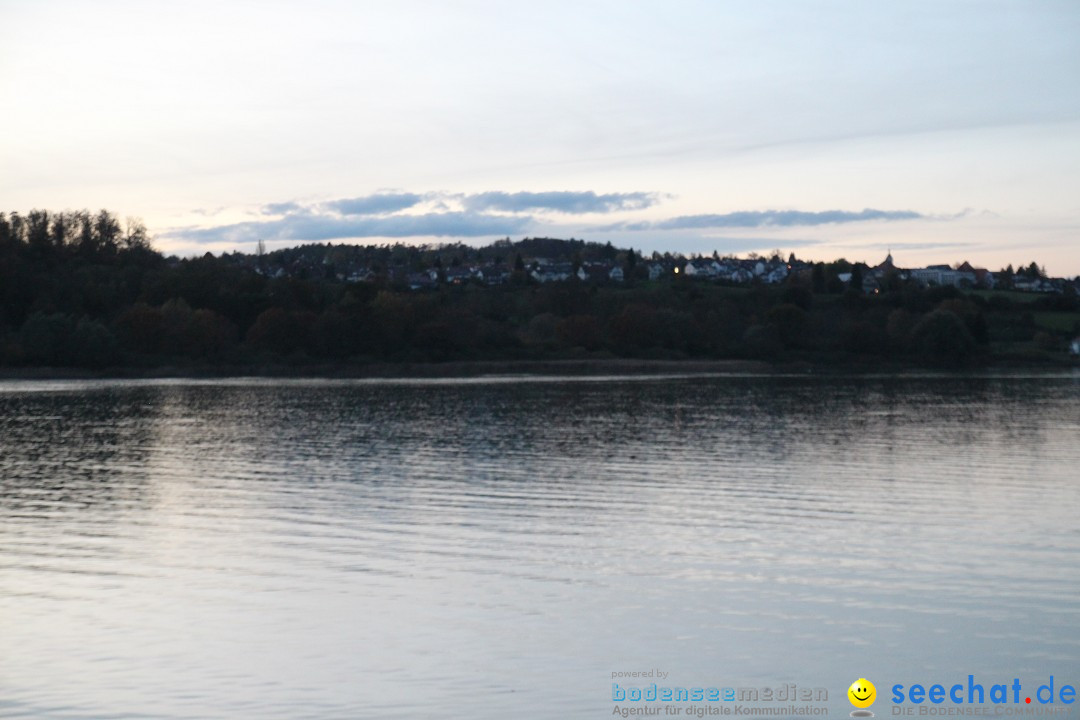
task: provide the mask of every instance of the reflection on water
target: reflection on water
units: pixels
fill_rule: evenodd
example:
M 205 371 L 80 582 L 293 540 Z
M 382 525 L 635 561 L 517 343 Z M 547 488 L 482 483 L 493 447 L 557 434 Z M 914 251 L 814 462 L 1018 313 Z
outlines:
M 836 714 L 847 714 L 844 690 L 858 676 L 907 683 L 982 674 L 1010 679 L 1074 675 L 1080 664 L 1080 485 L 1080 386 L 1071 378 L 834 379 L 722 377 L 706 378 L 380 382 L 175 382 L 4 383 L 0 398 L 0 717 L 110 718 L 129 717 L 597 717 L 610 715 L 610 672 L 662 667 L 678 685 L 825 685 Z

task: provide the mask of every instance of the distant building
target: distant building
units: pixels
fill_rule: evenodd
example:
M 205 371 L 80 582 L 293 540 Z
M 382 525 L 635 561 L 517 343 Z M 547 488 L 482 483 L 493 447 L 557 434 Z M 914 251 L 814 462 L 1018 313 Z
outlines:
M 714 260 L 708 259 L 699 259 L 688 262 L 685 266 L 684 271 L 689 277 L 706 278 L 712 278 L 716 277 L 720 274 L 721 268 L 720 264 Z
M 964 271 L 952 268 L 948 265 L 933 265 L 925 268 L 910 270 L 910 276 L 922 286 L 951 286 L 960 288 L 965 287 L 975 287 L 976 277 L 974 271 Z
M 474 271 L 468 267 L 452 267 L 448 268 L 443 272 L 447 283 L 454 284 L 464 284 L 474 276 Z
M 783 282 L 788 277 L 788 268 L 786 264 L 781 263 L 767 272 L 764 279 L 766 283 L 775 284 Z
M 656 280 L 666 276 L 670 276 L 675 275 L 678 268 L 675 262 L 671 261 L 654 262 L 647 264 L 648 276 L 650 280 Z
M 415 290 L 430 288 L 435 286 L 435 282 L 427 273 L 409 273 L 407 281 L 410 289 Z
M 750 270 L 742 267 L 736 267 L 731 269 L 730 273 L 727 275 L 726 279 L 735 283 L 748 283 L 753 279 L 753 275 Z
M 584 282 L 605 282 L 613 279 L 612 274 L 616 268 L 622 273 L 621 267 L 617 268 L 612 262 L 590 262 L 580 266 L 576 274 L 579 279 Z
M 480 273 L 480 277 L 486 285 L 500 285 L 508 283 L 511 277 L 511 272 L 508 266 L 502 265 L 482 267 Z
M 884 278 L 889 272 L 897 270 L 890 251 L 883 262 L 871 269 L 873 276 L 879 279 Z
M 956 268 L 957 272 L 968 274 L 972 277 L 974 286 L 992 289 L 995 285 L 993 274 L 984 268 L 977 268 L 971 265 L 968 261 L 965 261 Z
M 976 281 L 976 285 L 988 289 L 993 289 L 996 284 L 994 273 L 983 268 L 975 268 Z
M 1056 288 L 1050 280 L 1043 278 L 1029 278 L 1024 276 L 1016 275 L 1013 280 L 1013 288 L 1017 290 L 1032 292 L 1055 292 Z
M 537 265 L 530 274 L 538 282 L 542 283 L 562 281 L 568 280 L 574 274 L 572 265 L 568 263 L 556 263 Z

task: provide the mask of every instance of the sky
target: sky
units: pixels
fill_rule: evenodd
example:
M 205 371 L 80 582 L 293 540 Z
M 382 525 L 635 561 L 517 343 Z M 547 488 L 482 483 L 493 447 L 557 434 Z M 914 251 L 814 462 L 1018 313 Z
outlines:
M 1054 275 L 1080 275 L 1080 1 L 776 1 L 372 2 L 205 2 L 0 0 L 0 210 L 105 208 L 145 220 L 159 250 L 181 255 L 290 246 L 309 241 L 485 244 L 501 237 L 575 237 L 648 251 L 702 253 L 795 252 L 799 258 L 880 261 L 889 250 L 902 268 L 966 260 L 993 269 L 1036 261 Z

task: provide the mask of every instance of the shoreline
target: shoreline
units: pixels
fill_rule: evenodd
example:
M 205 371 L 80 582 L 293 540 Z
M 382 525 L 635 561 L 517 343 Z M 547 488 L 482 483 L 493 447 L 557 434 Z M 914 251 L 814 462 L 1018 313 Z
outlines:
M 272 378 L 291 379 L 404 379 L 473 378 L 507 376 L 564 376 L 568 377 L 756 375 L 824 377 L 835 376 L 916 375 L 971 376 L 1021 373 L 1039 375 L 1063 374 L 1080 369 L 1079 363 L 990 363 L 957 368 L 937 368 L 885 363 L 862 363 L 846 362 L 823 364 L 800 361 L 781 363 L 736 359 L 714 360 L 679 360 L 615 358 L 588 358 L 555 360 L 481 360 L 444 362 L 350 363 L 296 365 L 270 364 L 255 366 L 244 365 L 128 367 L 111 367 L 98 370 L 44 367 L 0 368 L 0 380 L 88 380 Z

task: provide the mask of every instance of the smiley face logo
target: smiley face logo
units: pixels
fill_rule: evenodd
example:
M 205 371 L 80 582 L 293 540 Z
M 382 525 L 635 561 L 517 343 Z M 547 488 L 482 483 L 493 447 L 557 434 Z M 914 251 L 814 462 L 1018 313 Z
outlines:
M 860 678 L 851 685 L 848 690 L 848 697 L 853 706 L 857 708 L 867 708 L 872 705 L 876 698 L 876 688 L 872 683 L 864 678 Z

